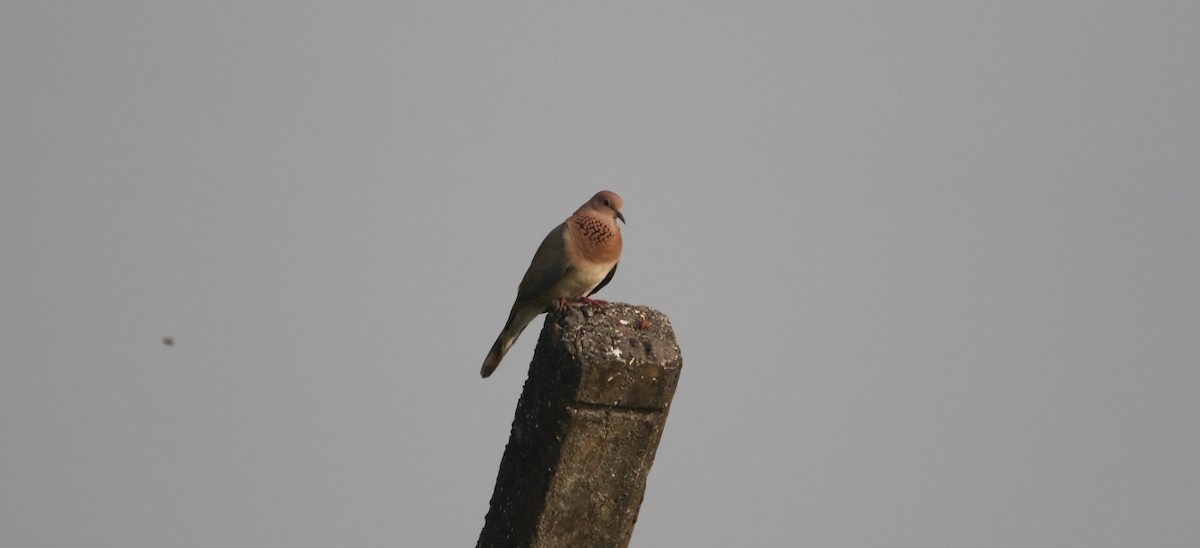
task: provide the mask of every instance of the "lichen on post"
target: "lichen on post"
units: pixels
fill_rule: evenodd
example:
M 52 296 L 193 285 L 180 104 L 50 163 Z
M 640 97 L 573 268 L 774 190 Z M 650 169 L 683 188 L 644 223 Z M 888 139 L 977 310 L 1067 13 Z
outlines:
M 491 502 L 477 547 L 627 547 L 645 491 L 646 479 L 656 452 L 682 366 L 681 354 L 668 318 L 652 308 L 613 303 L 604 307 L 574 306 L 547 314 L 517 409 Z

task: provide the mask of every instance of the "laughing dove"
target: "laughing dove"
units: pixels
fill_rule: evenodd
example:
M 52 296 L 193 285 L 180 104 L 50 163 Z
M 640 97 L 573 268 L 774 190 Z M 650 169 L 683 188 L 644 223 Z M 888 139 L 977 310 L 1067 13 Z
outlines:
M 611 281 L 616 270 L 622 249 L 622 238 L 617 218 L 624 222 L 621 198 L 613 192 L 601 191 L 584 204 L 569 218 L 550 232 L 538 248 L 518 288 L 518 293 L 505 326 L 489 352 L 482 366 L 481 375 L 486 378 L 491 374 L 528 324 L 538 315 L 549 310 L 552 305 L 564 306 L 570 301 L 603 306 L 604 302 L 587 298 Z

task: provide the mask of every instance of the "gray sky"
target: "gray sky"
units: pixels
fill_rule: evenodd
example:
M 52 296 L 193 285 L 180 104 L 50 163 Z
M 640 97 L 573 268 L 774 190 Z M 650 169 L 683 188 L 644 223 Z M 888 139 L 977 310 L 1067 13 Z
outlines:
M 972 4 L 816 2 L 699 7 L 694 3 L 338 5 L 199 3 L 6 2 L 0 11 L 0 538 L 3 546 L 472 546 L 480 530 L 537 331 L 528 331 L 490 380 L 477 375 L 533 252 L 543 235 L 600 188 L 622 194 L 628 220 L 620 272 L 599 297 L 655 307 L 672 317 L 686 365 L 633 539 L 633 546 L 1197 546 L 1200 537 L 1200 157 L 1200 6 L 1194 2 L 1078 2 Z

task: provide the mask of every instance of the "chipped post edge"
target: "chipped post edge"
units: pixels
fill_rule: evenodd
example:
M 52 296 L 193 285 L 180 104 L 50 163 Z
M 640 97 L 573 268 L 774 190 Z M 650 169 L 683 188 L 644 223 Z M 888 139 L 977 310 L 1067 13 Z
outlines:
M 543 548 L 575 546 L 628 546 L 640 507 L 649 473 L 682 367 L 681 354 L 668 318 L 652 308 L 613 303 L 603 308 L 577 306 L 547 314 L 517 409 L 477 548 L 525 546 Z

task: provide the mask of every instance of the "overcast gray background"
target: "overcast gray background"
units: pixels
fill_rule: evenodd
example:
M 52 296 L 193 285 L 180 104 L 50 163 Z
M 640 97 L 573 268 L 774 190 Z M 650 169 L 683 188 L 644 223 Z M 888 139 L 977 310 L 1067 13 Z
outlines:
M 692 3 L 303 5 L 299 3 L 4 2 L 0 14 L 0 546 L 472 546 L 481 527 L 537 330 L 526 333 L 491 380 L 477 375 L 539 239 L 597 190 L 609 188 L 625 197 L 625 247 L 620 272 L 600 297 L 656 307 L 672 317 L 686 365 L 633 539 L 633 546 L 1197 546 L 1200 530 L 1200 5 L 1190 2 L 837 2 L 705 6 Z

